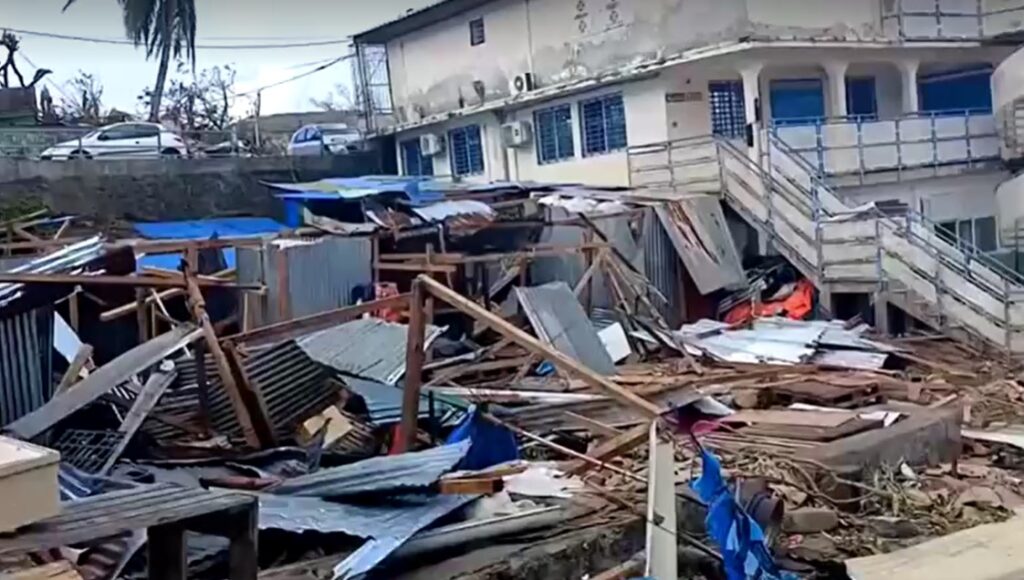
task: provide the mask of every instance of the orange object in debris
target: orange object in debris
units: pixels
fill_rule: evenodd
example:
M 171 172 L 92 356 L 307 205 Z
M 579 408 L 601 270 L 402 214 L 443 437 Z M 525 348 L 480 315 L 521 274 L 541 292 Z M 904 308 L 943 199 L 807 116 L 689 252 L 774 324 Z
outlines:
M 378 283 L 375 287 L 375 298 L 379 299 L 389 298 L 400 295 L 397 285 L 393 283 Z M 386 308 L 377 311 L 372 314 L 376 317 L 391 322 L 396 323 L 401 322 L 401 311 L 390 308 Z
M 782 316 L 796 320 L 803 320 L 811 314 L 813 309 L 814 291 L 813 285 L 808 280 L 801 280 L 796 283 L 794 291 L 784 299 L 756 304 L 746 303 L 738 305 L 729 311 L 723 320 L 731 325 L 747 323 L 756 318 L 778 316 Z

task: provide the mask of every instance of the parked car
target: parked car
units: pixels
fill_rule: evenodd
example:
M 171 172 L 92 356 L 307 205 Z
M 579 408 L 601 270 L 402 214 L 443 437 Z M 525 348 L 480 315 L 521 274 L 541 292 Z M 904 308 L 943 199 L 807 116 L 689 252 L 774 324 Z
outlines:
M 336 124 L 330 124 L 308 125 L 301 128 L 293 134 L 288 147 L 288 154 L 294 156 L 344 154 L 361 149 L 362 136 L 358 130 L 341 123 Z
M 135 122 L 128 122 L 109 125 L 95 130 L 79 138 L 59 143 L 43 151 L 40 159 L 47 160 L 127 158 L 170 156 L 180 156 L 188 154 L 188 148 L 181 136 L 155 123 Z

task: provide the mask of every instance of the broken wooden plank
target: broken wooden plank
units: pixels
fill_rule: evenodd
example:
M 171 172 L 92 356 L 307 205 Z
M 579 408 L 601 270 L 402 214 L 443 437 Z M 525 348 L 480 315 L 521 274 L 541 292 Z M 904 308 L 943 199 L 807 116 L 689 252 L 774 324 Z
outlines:
M 643 423 L 621 433 L 602 442 L 587 454 L 592 461 L 585 461 L 576 463 L 568 471 L 571 475 L 582 475 L 598 464 L 603 464 L 617 457 L 630 452 L 645 442 L 650 434 L 650 423 Z
M 74 384 L 80 377 L 82 371 L 90 361 L 94 350 L 92 346 L 83 343 L 79 349 L 54 392 L 54 396 L 62 394 Z
M 113 466 L 127 447 L 133 437 L 163 395 L 177 377 L 177 373 L 172 364 L 168 363 L 168 368 L 159 369 L 150 375 L 118 430 L 122 434 L 122 438 L 97 474 L 106 474 Z
M 98 275 L 37 274 L 29 273 L 9 273 L 0 273 L 0 283 L 46 284 L 120 286 L 167 288 L 180 288 L 185 286 L 185 280 L 157 277 Z M 264 286 L 257 284 L 239 284 L 231 281 L 205 278 L 194 281 L 199 287 L 213 287 L 243 290 L 262 290 Z
M 221 378 L 223 387 L 226 391 L 246 441 L 249 445 L 258 448 L 261 442 L 254 428 L 253 423 L 230 366 L 219 341 L 205 307 L 205 302 L 199 287 L 190 276 L 186 276 L 187 289 L 190 299 L 192 312 L 201 329 L 211 355 L 215 363 Z
M 54 397 L 40 408 L 8 425 L 5 429 L 23 439 L 32 439 L 49 429 L 68 416 L 96 400 L 134 375 L 156 364 L 175 351 L 191 343 L 202 335 L 202 331 L 193 325 L 186 324 L 137 347 L 123 354 L 107 364 L 97 369 L 71 389 Z
M 255 345 L 284 340 L 300 335 L 330 328 L 355 319 L 365 314 L 380 310 L 399 308 L 407 305 L 409 294 L 400 295 L 363 303 L 263 327 L 247 332 L 225 337 L 225 340 L 231 340 L 238 344 Z
M 421 275 L 416 279 L 423 284 L 425 289 L 454 307 L 510 339 L 518 345 L 550 362 L 561 370 L 578 376 L 590 386 L 602 391 L 651 418 L 658 418 L 662 412 L 658 406 L 621 387 L 610 380 L 596 373 L 582 364 L 558 351 L 510 324 L 495 314 L 426 276 Z

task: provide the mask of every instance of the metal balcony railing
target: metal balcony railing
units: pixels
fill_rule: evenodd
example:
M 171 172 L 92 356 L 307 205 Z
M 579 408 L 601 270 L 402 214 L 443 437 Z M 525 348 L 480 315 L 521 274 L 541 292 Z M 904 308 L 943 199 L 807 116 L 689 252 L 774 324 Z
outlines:
M 884 171 L 902 171 L 923 168 L 937 168 L 950 165 L 971 165 L 998 159 L 1000 155 L 1000 140 L 994 115 L 990 112 L 979 110 L 959 110 L 922 113 L 886 120 L 857 117 L 825 119 L 787 120 L 772 127 L 770 131 L 824 176 L 856 176 L 862 181 L 868 173 Z
M 1024 0 L 882 0 L 882 26 L 887 36 L 904 40 L 973 40 L 990 39 L 1024 32 Z

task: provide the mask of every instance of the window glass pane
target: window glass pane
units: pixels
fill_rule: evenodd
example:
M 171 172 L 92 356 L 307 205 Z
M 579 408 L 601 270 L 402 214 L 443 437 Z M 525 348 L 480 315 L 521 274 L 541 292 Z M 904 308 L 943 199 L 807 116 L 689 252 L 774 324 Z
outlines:
M 976 219 L 974 223 L 975 244 L 980 251 L 989 252 L 997 250 L 997 232 L 996 219 L 993 217 L 982 218 Z
M 571 109 L 570 105 L 565 105 L 536 112 L 535 117 L 536 146 L 539 163 L 543 164 L 571 158 L 575 156 Z
M 958 239 L 963 243 L 973 245 L 974 241 L 973 236 L 973 225 L 971 220 L 963 220 L 957 222 Z
M 590 155 L 608 152 L 625 148 L 627 144 L 627 134 L 623 100 L 621 95 L 614 95 L 591 100 L 583 101 L 579 105 L 583 134 L 583 155 Z
M 778 124 L 790 124 L 813 123 L 825 117 L 825 108 L 823 87 L 821 79 L 809 79 L 805 80 L 773 80 L 770 84 L 770 97 L 772 120 Z
M 627 146 L 626 124 L 623 101 L 621 96 L 616 96 L 605 100 L 605 115 L 607 139 L 607 150 L 611 151 L 623 149 Z
M 921 112 L 937 112 L 962 113 L 966 110 L 974 110 L 990 112 L 992 108 L 991 75 L 991 67 L 986 66 L 981 68 L 969 69 L 925 76 L 920 79 L 919 89 Z
M 876 85 L 874 77 L 847 78 L 847 111 L 849 116 L 861 119 L 877 119 Z
M 469 24 L 470 30 L 470 42 L 471 46 L 483 45 L 485 41 L 485 27 L 483 18 L 473 19 Z
M 956 221 L 941 222 L 937 226 L 936 232 L 940 238 L 951 244 L 957 244 Z
M 481 131 L 479 126 L 474 125 L 452 130 L 449 134 L 450 158 L 453 173 L 458 176 L 483 173 L 484 171 Z
M 732 138 L 740 138 L 744 136 L 746 124 L 745 105 L 741 81 L 714 81 L 709 83 L 709 98 L 712 120 L 712 129 L 714 134 Z

